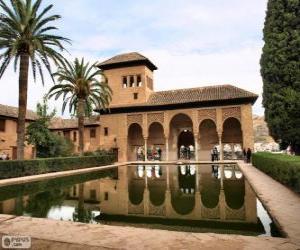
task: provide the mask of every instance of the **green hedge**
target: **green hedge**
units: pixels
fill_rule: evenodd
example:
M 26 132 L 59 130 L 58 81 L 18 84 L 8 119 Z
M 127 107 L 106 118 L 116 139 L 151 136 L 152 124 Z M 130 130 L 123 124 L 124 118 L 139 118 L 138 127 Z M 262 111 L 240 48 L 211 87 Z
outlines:
M 263 152 L 253 154 L 252 160 L 252 164 L 259 169 L 278 181 L 285 185 L 290 187 L 297 192 L 300 192 L 300 156 L 292 156 L 279 154 L 275 154 Z
M 33 175 L 70 170 L 79 169 L 110 164 L 116 160 L 114 154 L 108 154 L 110 155 L 94 156 L 71 157 L 51 158 L 47 158 L 21 161 L 17 160 L 9 161 L 0 161 L 0 179 L 19 177 Z

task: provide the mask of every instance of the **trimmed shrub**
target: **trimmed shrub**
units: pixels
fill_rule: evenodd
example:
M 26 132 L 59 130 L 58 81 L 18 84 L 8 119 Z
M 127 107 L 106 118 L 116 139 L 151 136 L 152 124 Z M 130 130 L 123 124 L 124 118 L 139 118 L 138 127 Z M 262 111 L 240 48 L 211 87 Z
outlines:
M 68 157 L 54 158 L 49 158 L 29 160 L 19 161 L 21 160 L 5 161 L 0 161 L 0 179 L 19 177 L 32 175 L 43 174 L 53 172 L 57 172 L 62 171 L 79 169 L 91 167 L 107 165 L 112 163 L 116 160 L 115 155 L 111 154 L 106 154 L 108 155 L 96 156 Z
M 270 176 L 274 179 L 291 188 L 296 192 L 300 192 L 300 156 L 292 156 L 262 152 L 253 154 L 252 160 L 252 164 L 256 167 Z

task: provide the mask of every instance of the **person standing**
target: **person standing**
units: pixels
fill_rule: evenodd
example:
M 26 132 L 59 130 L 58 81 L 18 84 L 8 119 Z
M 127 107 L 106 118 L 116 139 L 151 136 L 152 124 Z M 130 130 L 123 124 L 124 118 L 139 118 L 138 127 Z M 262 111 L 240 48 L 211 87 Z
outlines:
M 214 147 L 213 151 L 213 155 L 214 161 L 217 161 L 218 159 L 218 151 L 216 147 Z
M 247 153 L 245 147 L 243 150 L 243 157 L 245 163 L 247 160 Z
M 250 163 L 251 161 L 252 152 L 250 148 L 248 148 L 246 155 L 247 159 L 247 163 Z
M 162 156 L 161 158 L 162 154 L 162 151 L 160 147 L 158 147 L 158 151 L 157 149 L 159 161 L 161 161 L 161 160 Z

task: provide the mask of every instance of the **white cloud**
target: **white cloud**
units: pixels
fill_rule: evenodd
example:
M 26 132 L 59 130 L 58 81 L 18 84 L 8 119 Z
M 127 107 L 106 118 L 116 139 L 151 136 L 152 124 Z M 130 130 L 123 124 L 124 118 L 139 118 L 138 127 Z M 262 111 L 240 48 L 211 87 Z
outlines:
M 152 60 L 160 68 L 155 74 L 155 88 L 159 90 L 210 85 L 215 84 L 232 84 L 259 94 L 262 92 L 262 83 L 259 71 L 259 62 L 262 44 L 261 38 L 267 0 L 254 0 L 250 1 L 232 0 L 213 0 L 209 1 L 199 0 L 182 1 L 182 0 L 125 1 L 84 0 L 63 1 L 57 0 L 46 0 L 45 3 L 54 3 L 55 7 L 53 12 L 62 14 L 63 18 L 58 24 L 62 29 L 63 35 L 73 39 L 73 44 L 70 48 L 68 58 L 83 57 L 92 62 L 98 61 L 122 52 L 139 51 Z M 0 81 L 0 103 L 17 106 L 18 100 L 18 75 L 9 69 Z M 28 107 L 34 109 L 36 104 L 53 84 L 48 76 L 44 88 L 40 82 L 34 83 L 31 77 L 29 82 Z M 254 112 L 262 114 L 262 110 L 259 99 L 254 107 Z M 60 110 L 61 102 L 50 101 L 51 106 Z

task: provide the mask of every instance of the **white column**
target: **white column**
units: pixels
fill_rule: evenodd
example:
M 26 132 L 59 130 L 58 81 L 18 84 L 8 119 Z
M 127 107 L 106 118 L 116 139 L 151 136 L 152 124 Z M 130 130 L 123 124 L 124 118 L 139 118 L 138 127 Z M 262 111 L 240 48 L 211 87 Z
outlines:
M 166 152 L 166 161 L 170 160 L 169 159 L 169 138 L 167 137 L 165 138 L 165 142 L 166 148 L 165 146 Z
M 147 158 L 147 150 L 148 152 L 147 147 L 147 142 L 148 138 L 146 137 L 144 137 L 144 141 L 145 145 L 144 144 L 145 152 L 145 161 L 149 160 Z
M 222 162 L 223 158 L 223 152 L 222 137 L 222 132 L 220 132 L 219 134 L 218 132 L 219 141 L 220 155 L 220 159 Z
M 196 174 L 195 172 L 196 176 L 196 191 L 199 192 L 199 167 L 200 166 L 196 165 Z
M 166 165 L 166 169 L 167 177 L 166 178 L 167 190 L 169 190 L 170 186 L 170 182 L 169 177 L 170 173 L 169 175 L 169 167 L 170 166 Z
M 220 177 L 221 184 L 220 182 L 221 186 L 221 190 L 223 190 L 224 184 L 223 185 L 224 181 L 224 173 L 225 175 L 224 170 L 224 165 L 221 165 L 220 168 L 221 168 L 220 172 L 221 178 Z
M 198 161 L 199 159 L 198 153 L 199 147 L 198 138 L 198 134 L 194 134 L 195 144 L 195 160 Z

